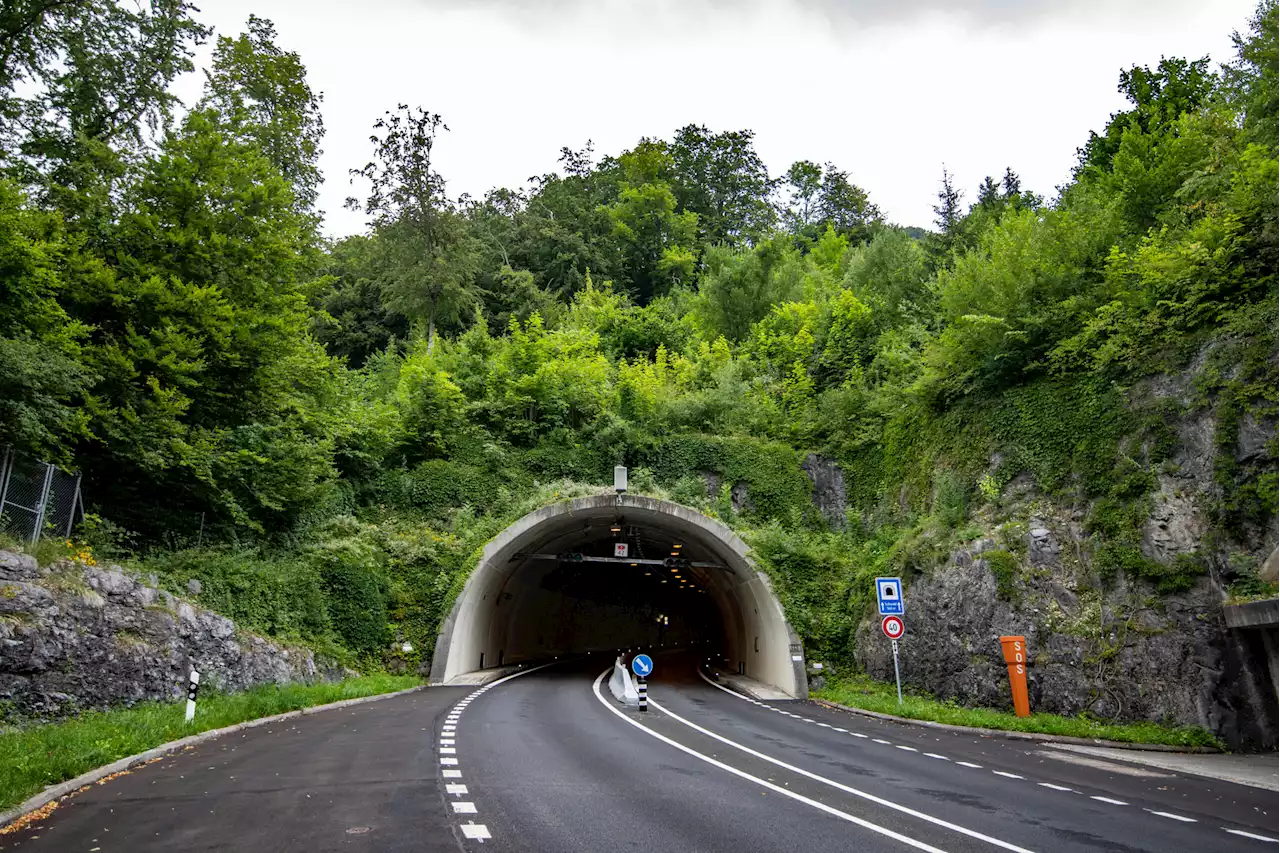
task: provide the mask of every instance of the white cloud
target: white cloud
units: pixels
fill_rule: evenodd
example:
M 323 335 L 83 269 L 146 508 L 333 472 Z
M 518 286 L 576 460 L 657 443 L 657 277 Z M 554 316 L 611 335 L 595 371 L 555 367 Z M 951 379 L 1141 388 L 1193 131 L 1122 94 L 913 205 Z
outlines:
M 597 152 L 617 153 L 643 136 L 664 136 L 692 121 L 717 130 L 752 128 L 760 154 L 776 175 L 799 158 L 837 162 L 897 222 L 928 225 L 943 161 L 972 198 L 977 181 L 1010 165 L 1022 174 L 1025 187 L 1048 195 L 1067 178 L 1078 145 L 1124 103 L 1115 90 L 1119 68 L 1158 62 L 1162 54 L 1230 59 L 1230 32 L 1246 26 L 1253 0 L 1141 5 L 1128 0 L 1058 3 L 999 0 L 970 4 L 961 12 L 944 0 L 928 0 L 909 6 L 865 0 L 808 0 L 802 3 L 557 3 L 508 0 L 473 3 L 396 0 L 218 0 L 204 4 L 201 17 L 224 34 L 237 33 L 251 12 L 276 21 L 282 47 L 300 52 L 314 88 L 324 92 L 326 230 L 340 235 L 362 229 L 363 217 L 341 208 L 350 190 L 346 171 L 368 160 L 370 127 L 379 114 L 403 102 L 443 114 L 452 131 L 439 143 L 437 161 L 453 195 L 522 184 L 528 177 L 554 170 L 560 147 L 595 141 Z M 198 92 L 198 81 L 190 80 L 184 94 Z

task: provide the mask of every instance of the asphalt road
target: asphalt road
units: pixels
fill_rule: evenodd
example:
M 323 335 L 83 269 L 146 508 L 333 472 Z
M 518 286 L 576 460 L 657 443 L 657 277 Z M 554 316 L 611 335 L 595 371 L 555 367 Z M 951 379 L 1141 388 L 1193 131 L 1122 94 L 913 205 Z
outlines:
M 871 720 L 802 702 L 753 702 L 704 681 L 690 660 L 659 660 L 647 715 L 617 705 L 599 678 L 610 662 L 603 657 L 522 674 L 485 688 L 433 688 L 412 695 L 302 718 L 208 742 L 94 788 L 69 800 L 37 827 L 0 838 L 0 850 L 77 851 L 241 850 L 250 851 L 579 851 L 903 851 L 1080 852 L 1257 851 L 1277 848 L 1276 795 L 1270 791 L 1079 756 L 1024 742 L 978 738 Z

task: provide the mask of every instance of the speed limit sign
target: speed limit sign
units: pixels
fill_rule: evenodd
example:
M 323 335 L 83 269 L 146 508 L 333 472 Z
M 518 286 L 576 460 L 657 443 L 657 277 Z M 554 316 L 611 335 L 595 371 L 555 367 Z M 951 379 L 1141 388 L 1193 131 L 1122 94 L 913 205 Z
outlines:
M 882 630 L 886 637 L 892 640 L 898 640 L 905 634 L 905 626 L 901 617 L 891 615 L 883 617 L 882 624 Z

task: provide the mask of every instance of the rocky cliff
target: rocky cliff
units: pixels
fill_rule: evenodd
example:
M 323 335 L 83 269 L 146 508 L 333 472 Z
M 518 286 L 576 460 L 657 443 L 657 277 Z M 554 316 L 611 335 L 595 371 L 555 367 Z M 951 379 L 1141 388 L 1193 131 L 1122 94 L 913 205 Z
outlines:
M 1025 534 L 1028 559 L 1015 561 L 993 541 L 985 538 L 952 553 L 945 566 L 912 582 L 904 595 L 911 629 L 900 645 L 903 681 L 911 687 L 960 702 L 998 707 L 1009 705 L 1009 687 L 998 639 L 1003 634 L 1025 635 L 1030 653 L 1029 688 L 1033 709 L 1067 715 L 1089 713 L 1102 718 L 1204 726 L 1235 748 L 1275 748 L 1276 696 L 1267 680 L 1265 663 L 1256 659 L 1245 638 L 1227 628 L 1222 615 L 1223 594 L 1208 576 L 1189 591 L 1158 596 L 1146 585 L 1121 576 L 1113 586 L 1098 585 L 1081 566 L 1076 550 L 1085 546 L 1070 525 L 1039 519 Z M 858 628 L 857 657 L 868 672 L 881 679 L 893 680 L 892 656 L 875 620 L 865 620 Z
M 932 531 L 945 559 L 905 573 L 908 634 L 902 644 L 902 677 L 914 688 L 967 703 L 1007 706 L 1009 688 L 998 640 L 999 635 L 1025 634 L 1030 652 L 1029 684 L 1033 710 L 1205 726 L 1234 748 L 1276 748 L 1277 698 L 1261 637 L 1226 626 L 1222 609 L 1234 589 L 1257 589 L 1258 570 L 1277 547 L 1277 519 L 1274 503 L 1277 448 L 1275 406 L 1267 395 L 1251 397 L 1232 386 L 1237 367 L 1208 346 L 1184 370 L 1150 377 L 1125 390 L 1125 404 L 1135 428 L 1119 439 L 1116 467 L 1101 496 L 1070 481 L 1047 494 L 1028 471 L 1004 470 L 1012 478 L 995 490 L 1005 453 L 992 454 L 987 487 L 959 532 Z M 856 659 L 872 675 L 892 680 L 892 656 L 876 619 L 864 615 L 856 630 Z
M 181 697 L 191 665 L 202 671 L 202 683 L 226 690 L 240 690 L 258 684 L 313 680 L 341 674 L 314 657 L 310 650 L 285 647 L 238 629 L 231 621 L 136 580 L 116 568 L 102 568 L 64 561 L 40 569 L 30 556 L 0 550 L 0 720 L 47 719 L 70 715 L 85 709 Z

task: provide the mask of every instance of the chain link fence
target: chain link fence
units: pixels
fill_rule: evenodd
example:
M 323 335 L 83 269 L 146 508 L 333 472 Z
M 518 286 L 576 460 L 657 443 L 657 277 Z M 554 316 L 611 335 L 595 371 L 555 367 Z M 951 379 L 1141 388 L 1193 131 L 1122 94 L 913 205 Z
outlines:
M 83 521 L 84 512 L 80 489 L 80 474 L 69 474 L 52 465 L 5 447 L 0 465 L 0 530 L 8 535 L 34 544 L 42 535 L 68 539 L 76 522 Z

